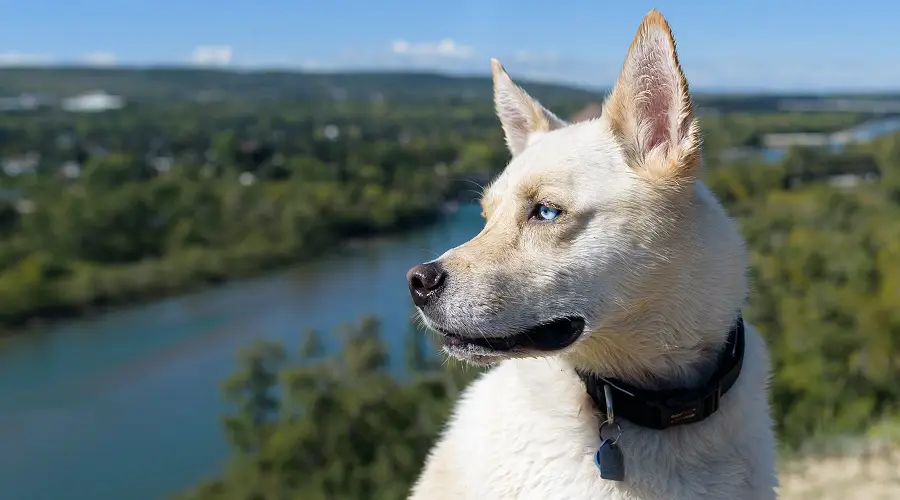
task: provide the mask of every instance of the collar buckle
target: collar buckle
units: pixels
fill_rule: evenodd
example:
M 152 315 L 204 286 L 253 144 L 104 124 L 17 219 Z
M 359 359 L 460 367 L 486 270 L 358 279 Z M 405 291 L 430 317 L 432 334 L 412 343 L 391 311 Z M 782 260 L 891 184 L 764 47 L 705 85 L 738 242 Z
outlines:
M 717 384 L 716 388 L 710 394 L 706 396 L 704 403 L 704 412 L 707 416 L 717 412 L 720 406 L 721 397 L 722 395 L 721 384 Z

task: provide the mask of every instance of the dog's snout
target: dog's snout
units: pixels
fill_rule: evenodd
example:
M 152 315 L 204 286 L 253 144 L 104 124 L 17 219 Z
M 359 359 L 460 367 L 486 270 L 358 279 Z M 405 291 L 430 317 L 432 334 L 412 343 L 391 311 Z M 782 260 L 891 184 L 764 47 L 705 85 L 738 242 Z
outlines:
M 437 298 L 442 290 L 446 280 L 447 274 L 440 264 L 434 262 L 414 266 L 408 271 L 406 275 L 411 296 L 416 306 L 423 307 L 428 304 L 428 302 Z

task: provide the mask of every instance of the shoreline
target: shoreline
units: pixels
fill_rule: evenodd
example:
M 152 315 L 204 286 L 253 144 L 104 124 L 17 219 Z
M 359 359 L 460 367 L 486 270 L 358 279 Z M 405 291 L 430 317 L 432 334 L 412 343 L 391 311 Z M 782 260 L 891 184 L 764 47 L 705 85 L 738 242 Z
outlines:
M 0 323 L 0 349 L 4 341 L 36 333 L 40 330 L 68 321 L 100 315 L 121 308 L 206 290 L 211 290 L 236 281 L 261 277 L 315 261 L 330 252 L 343 252 L 426 228 L 435 224 L 457 211 L 451 206 L 443 205 L 415 220 L 403 220 L 385 230 L 345 237 L 312 247 L 304 251 L 274 247 L 261 250 L 231 249 L 226 250 L 208 249 L 180 253 L 161 259 L 140 261 L 123 266 L 106 266 L 73 273 L 72 277 L 52 284 L 61 292 L 58 299 L 41 307 L 33 308 L 29 318 L 19 321 Z M 119 293 L 109 293 L 110 283 L 131 283 L 118 287 Z M 185 267 L 191 270 L 183 273 Z

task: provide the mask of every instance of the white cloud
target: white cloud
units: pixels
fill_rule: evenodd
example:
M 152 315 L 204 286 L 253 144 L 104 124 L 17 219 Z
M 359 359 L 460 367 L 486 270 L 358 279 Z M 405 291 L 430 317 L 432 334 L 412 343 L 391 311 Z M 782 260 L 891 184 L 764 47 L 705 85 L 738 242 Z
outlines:
M 471 46 L 457 44 L 453 39 L 446 38 L 438 42 L 429 42 L 413 43 L 400 39 L 394 41 L 391 46 L 391 51 L 395 54 L 404 56 L 423 57 L 434 57 L 456 59 L 468 59 L 475 53 Z
M 515 52 L 513 56 L 514 60 L 524 63 L 552 63 L 558 61 L 558 56 L 554 51 L 542 52 L 523 51 Z
M 3 52 L 0 52 L 0 66 L 34 66 L 47 65 L 53 63 L 55 59 L 54 57 L 48 54 L 36 53 L 26 53 L 14 51 L 7 51 Z
M 193 64 L 207 66 L 225 66 L 231 63 L 233 55 L 233 51 L 230 46 L 218 45 L 208 45 L 206 46 L 199 46 L 194 49 L 191 55 L 190 60 Z
M 81 61 L 90 66 L 112 66 L 116 64 L 116 58 L 115 54 L 108 52 L 92 52 L 82 56 Z
M 311 59 L 303 61 L 299 64 L 299 69 L 307 71 L 321 71 L 330 69 L 333 66 L 315 59 Z

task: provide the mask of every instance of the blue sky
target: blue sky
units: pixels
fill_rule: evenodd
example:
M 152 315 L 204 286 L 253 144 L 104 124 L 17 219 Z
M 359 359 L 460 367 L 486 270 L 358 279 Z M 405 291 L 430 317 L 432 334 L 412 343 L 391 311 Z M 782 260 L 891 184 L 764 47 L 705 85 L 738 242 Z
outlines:
M 242 68 L 294 68 L 312 70 L 357 69 L 414 69 L 486 75 L 490 57 L 499 57 L 513 77 L 548 80 L 600 87 L 612 84 L 638 23 L 651 7 L 659 8 L 673 27 L 686 73 L 694 88 L 716 89 L 819 90 L 900 90 L 900 2 L 864 0 L 699 1 L 677 0 L 652 2 L 587 0 L 576 1 L 474 0 L 435 2 L 404 0 L 179 0 L 56 0 L 0 1 L 0 65 L 71 63 L 106 65 L 202 64 Z

